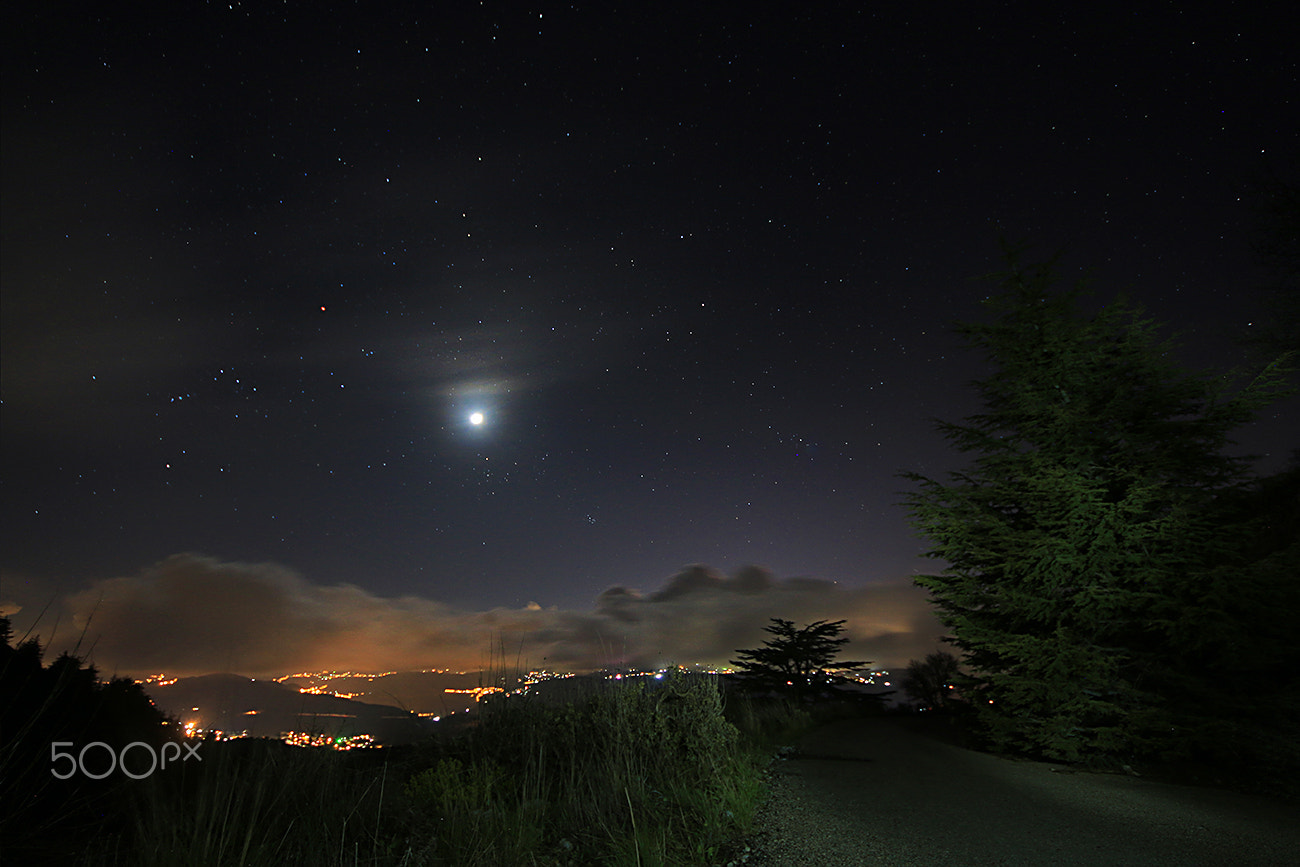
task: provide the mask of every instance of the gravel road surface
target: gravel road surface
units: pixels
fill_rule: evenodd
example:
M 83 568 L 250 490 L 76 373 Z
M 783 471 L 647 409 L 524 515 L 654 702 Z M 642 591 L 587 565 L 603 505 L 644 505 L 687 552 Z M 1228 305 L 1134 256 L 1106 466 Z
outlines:
M 752 863 L 764 867 L 826 867 L 830 865 L 1094 865 L 1147 867 L 1209 865 L 1300 865 L 1300 805 L 1213 789 L 1171 785 L 1129 776 L 1069 772 L 1064 766 L 1000 758 L 960 748 L 908 730 L 895 719 L 842 720 L 812 731 L 800 743 L 796 755 L 773 765 L 771 796 L 758 818 Z

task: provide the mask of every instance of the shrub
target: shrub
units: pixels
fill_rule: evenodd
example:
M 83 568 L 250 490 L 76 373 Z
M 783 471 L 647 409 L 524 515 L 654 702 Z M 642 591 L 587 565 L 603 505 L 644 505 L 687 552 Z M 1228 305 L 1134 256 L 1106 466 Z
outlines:
M 699 863 L 748 826 L 761 793 L 757 766 L 744 755 L 736 728 L 724 718 L 719 687 L 713 679 L 675 675 L 652 687 L 643 682 L 622 683 L 596 690 L 582 700 L 556 706 L 526 696 L 503 699 L 484 707 L 482 724 L 459 743 L 442 747 L 457 752 L 441 756 L 433 766 L 412 776 L 404 790 L 416 812 L 436 837 L 435 854 L 446 863 L 525 863 L 524 855 L 541 847 L 554 853 L 614 864 L 630 857 L 643 863 Z

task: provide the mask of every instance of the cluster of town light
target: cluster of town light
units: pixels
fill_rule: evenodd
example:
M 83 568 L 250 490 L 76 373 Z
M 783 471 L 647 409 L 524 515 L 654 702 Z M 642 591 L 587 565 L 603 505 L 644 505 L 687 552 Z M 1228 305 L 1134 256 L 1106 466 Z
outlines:
M 377 746 L 371 734 L 362 734 L 347 736 L 327 735 L 319 733 L 288 731 L 281 733 L 281 740 L 292 746 L 327 748 L 343 751 L 358 749 L 373 748 Z
M 289 731 L 281 733 L 281 739 L 286 743 L 294 746 L 327 748 L 339 750 L 347 750 L 378 747 L 371 734 L 339 736 L 303 732 Z M 186 738 L 212 738 L 221 741 L 249 737 L 247 730 L 236 733 L 199 728 L 196 720 L 182 724 Z M 324 672 L 304 672 L 273 679 L 281 683 L 291 678 L 312 678 L 325 681 L 348 677 L 362 677 L 372 680 L 395 673 L 387 672 L 377 674 L 328 671 Z M 533 670 L 520 679 L 520 686 L 511 693 L 520 694 L 545 681 L 575 677 L 574 673 L 561 673 L 544 670 Z M 866 674 L 845 672 L 840 673 L 860 683 L 890 685 L 887 671 L 875 670 Z M 447 694 L 473 695 L 476 703 L 487 696 L 506 692 L 500 687 L 491 686 L 466 689 L 445 688 Z M 657 680 L 663 679 L 668 669 L 655 671 L 621 672 L 604 672 L 603 678 L 618 681 L 639 677 L 651 677 Z M 339 694 L 320 686 L 298 688 L 301 693 L 330 694 L 346 698 L 353 698 L 364 694 Z M 168 686 L 177 680 L 160 673 L 138 682 Z M 438 722 L 445 714 L 417 713 L 418 717 Z M 732 673 L 730 669 L 716 669 L 708 666 L 704 671 L 710 674 Z M 425 671 L 444 673 L 444 669 L 430 669 Z M 256 710 L 244 712 L 247 716 L 259 713 Z M 463 713 L 471 713 L 473 708 L 465 708 Z M 683 666 L 677 666 L 681 670 L 690 670 Z
M 197 722 L 191 721 L 183 724 L 183 731 L 186 738 L 212 739 L 218 741 L 225 741 L 249 737 L 249 733 L 245 730 L 236 733 L 218 729 L 207 729 L 199 728 Z

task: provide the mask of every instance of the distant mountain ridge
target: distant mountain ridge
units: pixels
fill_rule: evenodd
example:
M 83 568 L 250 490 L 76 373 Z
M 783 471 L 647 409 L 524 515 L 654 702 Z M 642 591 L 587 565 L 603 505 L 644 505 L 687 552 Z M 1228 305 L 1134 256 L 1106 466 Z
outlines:
M 448 693 L 447 690 L 469 690 L 497 682 L 489 673 L 476 671 L 466 672 L 427 670 L 423 671 L 401 671 L 378 674 L 347 674 L 338 676 L 306 675 L 294 675 L 281 679 L 285 684 L 293 687 L 322 688 L 337 694 L 350 695 L 357 700 L 380 704 L 388 704 L 426 715 L 446 715 L 463 712 L 474 704 L 473 696 L 463 693 Z

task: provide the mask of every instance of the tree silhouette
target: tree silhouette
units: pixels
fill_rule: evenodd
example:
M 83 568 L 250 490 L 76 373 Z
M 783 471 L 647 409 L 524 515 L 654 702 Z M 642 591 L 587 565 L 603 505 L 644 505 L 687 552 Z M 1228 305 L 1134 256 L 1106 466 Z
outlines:
M 30 851 L 32 864 L 45 859 L 40 849 L 52 840 L 89 835 L 102 823 L 105 814 L 122 800 L 114 795 L 123 776 L 110 774 L 99 780 L 77 772 L 61 780 L 52 775 L 52 743 L 66 743 L 74 754 L 87 744 L 99 742 L 115 754 L 134 741 L 156 747 L 180 735 L 137 683 L 121 677 L 101 684 L 96 668 L 65 652 L 47 665 L 42 665 L 43 648 L 37 638 L 31 638 L 14 647 L 10 620 L 0 619 L 0 723 L 0 836 L 14 853 Z M 95 756 L 103 758 L 103 748 Z
M 923 661 L 911 660 L 907 668 L 902 685 L 903 689 L 911 699 L 924 708 L 933 709 L 943 709 L 949 701 L 952 681 L 957 675 L 959 663 L 956 657 L 945 651 L 939 651 L 927 655 Z
M 757 649 L 737 649 L 739 659 L 731 660 L 747 683 L 755 688 L 788 691 L 806 695 L 832 687 L 843 680 L 829 671 L 836 656 L 849 639 L 840 635 L 846 621 L 817 621 L 796 630 L 792 621 L 771 617 L 771 624 L 763 628 L 774 636 Z M 841 661 L 835 663 L 835 668 L 844 669 L 866 665 L 866 661 Z

